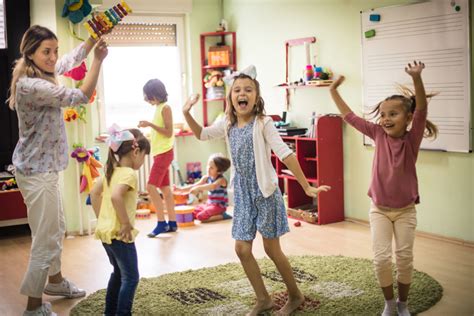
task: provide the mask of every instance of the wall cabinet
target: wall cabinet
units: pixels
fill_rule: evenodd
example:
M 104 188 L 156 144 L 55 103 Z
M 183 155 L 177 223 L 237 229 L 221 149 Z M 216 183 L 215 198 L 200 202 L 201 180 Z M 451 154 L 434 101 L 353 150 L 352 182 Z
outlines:
M 330 191 L 319 194 L 315 203 L 312 198 L 307 196 L 295 178 L 281 161 L 274 155 L 272 155 L 272 160 L 278 176 L 280 189 L 287 194 L 287 201 L 289 209 L 309 208 L 317 211 L 317 224 L 327 224 L 342 221 L 344 220 L 344 203 L 343 160 L 342 127 L 342 120 L 339 116 L 331 115 L 318 117 L 315 128 L 316 132 L 316 138 L 282 136 L 282 138 L 294 151 L 304 173 L 310 184 L 317 186 L 324 185 L 328 185 L 332 188 Z
M 0 227 L 7 226 L 23 224 L 27 224 L 27 209 L 24 203 L 22 195 L 18 189 L 13 189 L 15 190 L 0 191 L 0 206 L 1 204 L 0 213 Z
M 222 106 L 225 111 L 226 103 L 224 84 L 220 87 L 215 87 L 215 89 L 209 89 L 205 85 L 204 78 L 214 71 L 222 73 L 234 71 L 236 70 L 236 32 L 211 32 L 207 33 L 201 33 L 200 38 L 201 64 L 201 71 L 202 75 L 201 79 L 202 91 L 203 121 L 204 126 L 209 126 L 208 108 L 210 105 L 216 103 Z

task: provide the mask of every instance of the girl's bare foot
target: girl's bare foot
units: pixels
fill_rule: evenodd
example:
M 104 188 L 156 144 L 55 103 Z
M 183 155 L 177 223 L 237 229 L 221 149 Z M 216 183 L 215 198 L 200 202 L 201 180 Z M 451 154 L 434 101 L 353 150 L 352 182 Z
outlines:
M 268 310 L 272 309 L 274 306 L 274 304 L 271 298 L 269 296 L 266 300 L 262 301 L 257 301 L 253 308 L 250 312 L 245 315 L 248 316 L 256 316 L 261 313 Z
M 285 316 L 289 315 L 294 311 L 301 305 L 304 303 L 305 299 L 304 295 L 300 292 L 299 295 L 291 297 L 291 296 L 288 297 L 288 301 L 286 303 L 281 309 L 277 311 L 276 315 Z

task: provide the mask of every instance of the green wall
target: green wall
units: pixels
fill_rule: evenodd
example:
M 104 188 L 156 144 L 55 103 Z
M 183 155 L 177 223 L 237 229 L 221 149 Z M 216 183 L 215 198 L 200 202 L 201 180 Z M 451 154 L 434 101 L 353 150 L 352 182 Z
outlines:
M 224 17 L 228 20 L 231 30 L 237 31 L 238 65 L 240 69 L 250 64 L 256 65 L 268 114 L 280 114 L 285 108 L 285 90 L 273 87 L 285 80 L 285 59 L 284 40 L 315 36 L 318 42 L 312 47 L 318 64 L 331 67 L 335 73 L 345 75 L 347 79 L 340 91 L 354 110 L 359 112 L 362 107 L 362 91 L 360 21 L 360 11 L 383 6 L 413 3 L 417 1 L 403 0 L 384 1 L 368 0 L 224 0 Z M 473 187 L 474 171 L 474 154 L 469 154 L 420 151 L 417 165 L 421 202 L 418 208 L 418 230 L 429 233 L 470 241 L 474 241 L 474 191 Z M 344 154 L 345 216 L 368 221 L 368 209 L 370 201 L 367 194 L 374 150 L 363 146 L 361 135 L 352 128 L 344 126 Z M 338 113 L 331 100 L 327 88 L 318 89 L 300 89 L 291 95 L 290 120 L 308 126 L 308 117 L 313 110 L 319 113 Z M 293 48 L 291 62 L 296 69 L 299 55 L 304 60 L 304 49 Z M 291 79 L 301 77 L 303 72 L 290 67 Z
M 280 114 L 285 108 L 285 90 L 273 87 L 285 79 L 285 59 L 284 41 L 288 39 L 315 36 L 319 42 L 313 47 L 318 64 L 331 67 L 334 72 L 346 75 L 347 81 L 341 89 L 341 93 L 354 109 L 361 109 L 362 92 L 360 33 L 360 11 L 381 6 L 414 3 L 409 0 L 309 0 L 194 0 L 192 12 L 186 15 L 186 53 L 189 71 L 187 81 L 189 92 L 201 92 L 201 81 L 199 33 L 214 31 L 221 18 L 222 8 L 230 30 L 237 32 L 237 58 L 239 68 L 252 64 L 256 65 L 268 114 Z M 418 209 L 418 230 L 425 232 L 474 242 L 474 203 L 473 199 L 474 154 L 445 153 L 421 151 L 417 162 L 421 199 Z M 345 216 L 362 220 L 368 220 L 367 212 L 370 201 L 366 194 L 369 183 L 373 153 L 373 148 L 363 147 L 361 135 L 350 128 L 344 126 Z M 313 111 L 320 113 L 335 113 L 336 109 L 329 97 L 328 88 L 299 90 L 291 95 L 290 120 L 307 126 L 309 114 Z M 42 6 L 32 5 L 32 21 L 56 28 L 60 41 L 61 54 L 68 51 L 78 43 L 69 35 L 67 22 L 59 16 L 65 1 L 57 0 L 41 0 Z M 214 152 L 225 152 L 223 141 L 201 142 L 191 137 L 179 137 L 177 141 L 177 153 L 182 170 L 188 161 L 201 161 L 204 167 L 209 155 Z M 75 163 L 72 159 L 64 175 L 65 206 L 68 232 L 77 232 L 79 227 L 79 201 L 76 193 L 78 189 Z M 90 107 L 89 120 L 83 140 L 87 146 L 95 145 L 93 140 L 97 126 L 96 117 L 97 103 Z M 296 66 L 300 56 L 304 56 L 303 50 L 294 49 L 292 53 L 291 78 L 302 76 Z M 198 120 L 202 120 L 202 107 L 198 102 L 195 113 Z M 68 126 L 68 134 L 71 146 L 75 131 L 74 127 Z M 81 216 L 86 219 L 91 213 L 86 209 Z M 210 116 L 215 117 L 219 109 L 212 109 Z M 56 21 L 52 20 L 49 12 L 56 12 Z M 92 3 L 102 3 L 96 0 Z

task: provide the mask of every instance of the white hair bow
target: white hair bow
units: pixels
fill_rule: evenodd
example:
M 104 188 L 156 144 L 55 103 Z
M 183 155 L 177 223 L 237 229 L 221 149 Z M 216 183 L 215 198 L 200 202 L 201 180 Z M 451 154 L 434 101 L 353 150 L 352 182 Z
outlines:
M 107 141 L 108 146 L 111 148 L 114 153 L 120 148 L 121 144 L 125 141 L 134 140 L 135 138 L 133 134 L 128 130 L 122 130 L 118 125 L 114 123 L 111 127 L 108 128 L 108 131 L 109 137 Z
M 228 85 L 232 85 L 232 84 L 236 77 L 237 77 L 242 74 L 246 75 L 253 79 L 256 79 L 257 74 L 256 69 L 254 65 L 250 65 L 244 69 L 240 71 L 235 71 L 231 74 L 223 78 L 224 82 Z

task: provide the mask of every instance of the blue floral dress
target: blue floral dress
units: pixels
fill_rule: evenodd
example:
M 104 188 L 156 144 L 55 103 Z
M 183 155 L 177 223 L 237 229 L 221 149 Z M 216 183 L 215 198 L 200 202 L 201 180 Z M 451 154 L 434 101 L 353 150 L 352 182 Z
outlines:
M 236 124 L 230 128 L 229 135 L 229 140 L 231 151 L 232 162 L 235 170 L 234 181 L 234 193 L 235 197 L 234 216 L 232 230 L 232 237 L 236 240 L 254 240 L 257 229 L 264 238 L 270 239 L 279 237 L 289 231 L 287 217 L 283 199 L 279 187 L 269 198 L 264 198 L 258 186 L 253 145 L 253 128 L 256 120 L 239 129 Z

